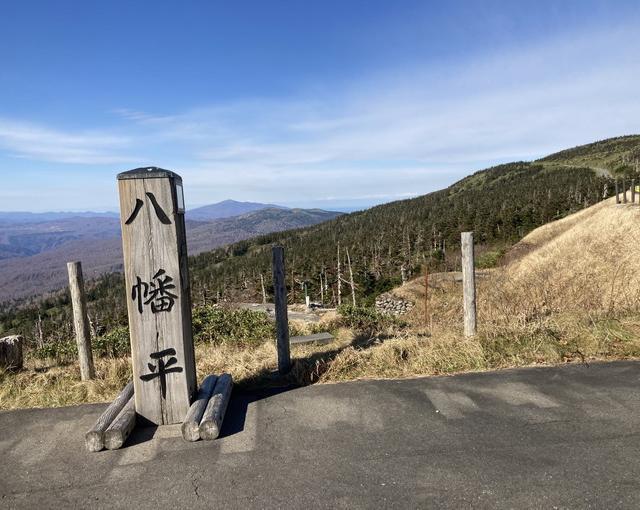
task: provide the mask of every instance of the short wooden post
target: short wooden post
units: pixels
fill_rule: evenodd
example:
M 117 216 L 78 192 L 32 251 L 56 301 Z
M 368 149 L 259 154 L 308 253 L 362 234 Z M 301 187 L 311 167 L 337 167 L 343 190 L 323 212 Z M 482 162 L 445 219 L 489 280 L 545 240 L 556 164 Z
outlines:
M 636 193 L 635 186 L 635 179 L 632 179 L 631 182 L 631 203 L 635 203 L 635 197 Z
M 274 246 L 272 249 L 273 261 L 273 274 L 274 298 L 277 332 L 277 340 L 278 370 L 280 374 L 285 374 L 289 372 L 291 368 L 289 336 L 288 324 L 287 293 L 285 277 L 285 271 L 284 248 L 280 246 Z
M 461 237 L 462 263 L 463 295 L 464 321 L 464 335 L 468 337 L 476 335 L 476 302 L 475 279 L 474 256 L 474 247 L 473 232 L 462 232 Z
M 615 188 L 616 200 L 616 204 L 620 204 L 619 190 L 619 186 L 617 178 L 615 181 Z
M 189 409 L 196 390 L 195 356 L 192 335 L 191 301 L 187 257 L 182 180 L 180 176 L 170 171 L 154 167 L 135 169 L 118 175 L 126 294 L 132 355 L 135 407 L 137 413 L 153 424 L 160 425 L 182 423 Z
M 626 181 L 623 177 L 622 182 L 622 187 L 623 199 L 623 203 L 627 204 L 627 194 Z
M 425 270 L 425 281 L 424 279 L 425 287 L 424 312 L 424 319 L 425 329 L 429 327 L 428 303 L 429 292 L 428 291 L 429 278 L 428 267 L 426 267 Z
M 85 381 L 90 380 L 95 378 L 95 371 L 91 347 L 89 324 L 81 263 L 77 261 L 67 263 L 70 291 L 73 311 L 74 323 L 79 362 L 80 366 L 81 380 Z

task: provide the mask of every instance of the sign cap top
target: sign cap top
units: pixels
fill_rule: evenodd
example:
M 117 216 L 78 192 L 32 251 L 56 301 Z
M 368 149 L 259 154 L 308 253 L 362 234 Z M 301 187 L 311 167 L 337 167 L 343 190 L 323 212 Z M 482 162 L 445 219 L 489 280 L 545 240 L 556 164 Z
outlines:
M 163 178 L 172 178 L 181 181 L 181 177 L 176 173 L 169 170 L 151 166 L 152 167 L 141 167 L 117 174 L 117 180 L 136 179 Z

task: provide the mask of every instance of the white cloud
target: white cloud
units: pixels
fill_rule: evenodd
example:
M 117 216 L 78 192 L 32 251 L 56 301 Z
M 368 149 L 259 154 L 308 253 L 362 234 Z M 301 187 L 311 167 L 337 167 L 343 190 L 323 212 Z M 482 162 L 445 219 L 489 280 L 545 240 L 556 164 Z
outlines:
M 125 156 L 121 150 L 130 146 L 132 141 L 127 136 L 93 132 L 70 133 L 15 120 L 0 118 L 0 148 L 4 149 L 7 155 L 14 157 L 61 163 L 106 164 L 115 164 L 133 162 L 137 158 Z
M 114 111 L 122 124 L 108 131 L 72 133 L 0 119 L 0 144 L 9 154 L 45 161 L 93 164 L 165 165 L 183 174 L 189 200 L 199 204 L 229 197 L 267 201 L 340 200 L 357 197 L 379 200 L 435 190 L 466 174 L 499 162 L 531 158 L 598 139 L 640 131 L 640 101 L 636 100 L 640 69 L 636 50 L 640 40 L 635 30 L 620 29 L 599 34 L 573 35 L 541 45 L 428 68 L 418 64 L 370 76 L 326 98 L 301 92 L 298 97 L 278 100 L 250 99 L 178 112 L 151 113 L 122 108 Z M 133 153 L 151 156 L 152 160 L 131 158 Z

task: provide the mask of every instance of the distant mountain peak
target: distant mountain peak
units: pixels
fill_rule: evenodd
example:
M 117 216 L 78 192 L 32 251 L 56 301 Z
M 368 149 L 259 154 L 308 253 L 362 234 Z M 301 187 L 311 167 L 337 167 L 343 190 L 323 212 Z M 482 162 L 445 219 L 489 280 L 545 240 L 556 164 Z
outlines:
M 252 202 L 242 202 L 231 199 L 227 199 L 220 202 L 192 209 L 186 212 L 186 216 L 188 220 L 203 221 L 209 221 L 237 216 L 264 209 L 288 209 L 285 207 L 273 204 L 268 204 Z

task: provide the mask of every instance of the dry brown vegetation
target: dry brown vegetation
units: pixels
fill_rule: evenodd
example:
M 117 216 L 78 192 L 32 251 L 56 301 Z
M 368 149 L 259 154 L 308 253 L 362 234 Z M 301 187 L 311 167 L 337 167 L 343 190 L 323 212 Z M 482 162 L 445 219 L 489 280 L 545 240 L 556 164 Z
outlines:
M 640 357 L 640 257 L 637 252 L 640 240 L 634 230 L 640 219 L 640 206 L 616 205 L 612 199 L 535 230 L 513 248 L 504 267 L 484 272 L 478 280 L 478 335 L 472 339 L 463 338 L 461 324 L 461 284 L 451 275 L 435 275 L 430 279 L 428 321 L 424 312 L 424 283 L 421 277 L 396 290 L 395 294 L 418 303 L 405 318 L 406 326 L 391 324 L 373 331 L 353 331 L 339 326 L 335 314 L 325 314 L 322 327 L 336 332 L 336 342 L 322 346 L 313 345 L 292 348 L 294 367 L 287 380 L 299 384 L 331 382 L 360 378 L 395 378 L 548 363 Z M 34 365 L 17 374 L 0 373 L 0 408 L 55 406 L 110 400 L 130 376 L 129 359 L 106 359 L 97 362 L 98 380 L 88 383 L 80 383 L 76 365 L 50 368 Z M 276 350 L 271 340 L 257 346 L 199 344 L 196 349 L 198 374 L 230 372 L 242 387 L 275 384 Z

